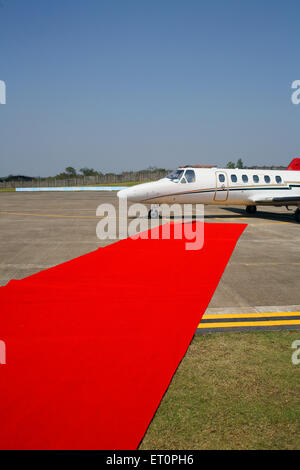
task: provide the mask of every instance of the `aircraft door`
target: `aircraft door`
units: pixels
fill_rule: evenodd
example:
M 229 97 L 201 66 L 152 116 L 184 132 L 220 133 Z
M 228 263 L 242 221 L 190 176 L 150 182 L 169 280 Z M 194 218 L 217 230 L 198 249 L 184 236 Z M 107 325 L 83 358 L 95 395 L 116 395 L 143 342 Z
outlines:
M 216 201 L 226 201 L 228 197 L 228 180 L 227 173 L 222 171 L 217 171 L 216 174 L 216 189 L 214 199 Z

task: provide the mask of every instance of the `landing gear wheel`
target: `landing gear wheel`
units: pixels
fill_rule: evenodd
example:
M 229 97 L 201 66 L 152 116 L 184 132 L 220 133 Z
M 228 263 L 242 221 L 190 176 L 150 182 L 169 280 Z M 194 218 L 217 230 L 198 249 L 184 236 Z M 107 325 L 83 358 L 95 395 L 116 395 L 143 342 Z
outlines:
M 148 219 L 158 219 L 159 217 L 159 213 L 157 209 L 150 209 L 148 213 Z
M 300 223 L 300 209 L 298 208 L 295 213 L 295 216 L 296 222 Z
M 257 208 L 256 205 L 250 205 L 246 207 L 246 213 L 249 214 L 253 215 L 254 214 L 257 212 Z

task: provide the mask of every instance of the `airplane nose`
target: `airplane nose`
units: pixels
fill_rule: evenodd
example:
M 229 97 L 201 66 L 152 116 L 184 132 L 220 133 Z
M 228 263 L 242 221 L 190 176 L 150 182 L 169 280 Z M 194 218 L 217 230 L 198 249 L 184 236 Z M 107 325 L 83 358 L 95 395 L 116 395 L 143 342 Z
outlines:
M 117 194 L 118 198 L 122 199 L 127 198 L 125 199 L 130 200 L 132 201 L 136 200 L 136 195 L 137 192 L 135 188 L 125 188 L 127 189 L 120 190 Z
M 158 187 L 157 182 L 152 182 L 154 183 L 147 183 L 141 184 L 131 187 L 118 191 L 117 196 L 120 198 L 127 198 L 127 200 L 131 201 L 140 202 L 152 196 L 156 196 L 159 194 L 158 191 Z

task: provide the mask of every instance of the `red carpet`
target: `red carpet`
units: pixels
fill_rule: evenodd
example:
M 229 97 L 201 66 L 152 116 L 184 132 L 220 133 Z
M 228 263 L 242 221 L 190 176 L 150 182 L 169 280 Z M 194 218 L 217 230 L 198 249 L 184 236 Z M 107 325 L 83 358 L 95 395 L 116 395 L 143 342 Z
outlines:
M 246 225 L 234 224 L 205 224 L 205 247 L 198 251 L 185 251 L 185 240 L 137 240 L 127 239 L 19 281 L 12 281 L 0 290 L 0 339 L 6 343 L 6 364 L 0 366 L 0 449 L 135 449 L 141 440 L 180 361 L 184 355 L 200 320 L 215 290 L 238 239 Z

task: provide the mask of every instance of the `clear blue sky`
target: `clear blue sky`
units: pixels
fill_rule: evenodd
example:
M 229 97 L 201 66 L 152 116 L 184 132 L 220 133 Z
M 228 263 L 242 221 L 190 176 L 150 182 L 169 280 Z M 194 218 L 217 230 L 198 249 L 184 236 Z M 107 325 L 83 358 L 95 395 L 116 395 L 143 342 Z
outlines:
M 53 175 L 70 165 L 78 169 L 86 165 L 102 171 L 119 171 L 154 166 L 171 168 L 187 163 L 225 164 L 242 156 L 245 164 L 288 164 L 292 156 L 300 155 L 300 107 L 291 103 L 291 82 L 300 78 L 299 55 L 300 33 L 300 0 L 272 1 L 220 0 L 214 1 L 184 0 L 0 0 L 0 79 L 7 83 L 7 105 L 0 105 L 0 177 L 8 174 Z

